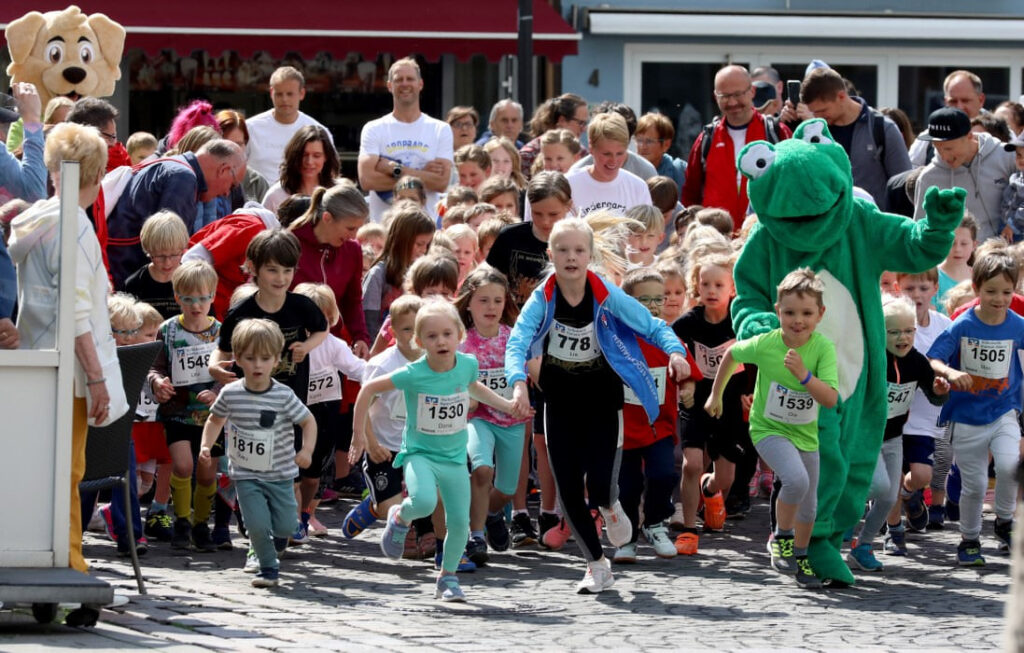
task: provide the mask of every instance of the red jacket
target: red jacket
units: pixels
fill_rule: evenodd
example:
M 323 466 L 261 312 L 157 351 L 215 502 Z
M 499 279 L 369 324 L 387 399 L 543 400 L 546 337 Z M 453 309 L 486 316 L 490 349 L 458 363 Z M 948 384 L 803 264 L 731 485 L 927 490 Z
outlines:
M 1011 299 L 1010 310 L 1024 317 L 1024 296 L 1014 293 Z M 949 317 L 954 320 L 967 310 L 976 306 L 980 303 L 980 299 L 976 298 L 960 307 Z
M 638 338 L 645 360 L 659 386 L 665 381 L 664 398 L 661 404 L 659 413 L 654 423 L 650 424 L 643 404 L 630 402 L 630 391 L 626 387 L 626 400 L 623 406 L 624 437 L 623 442 L 623 449 L 634 449 L 648 446 L 659 440 L 671 436 L 678 443 L 676 427 L 678 414 L 678 384 L 667 375 L 669 355 L 643 339 Z M 703 377 L 687 348 L 686 358 L 691 370 L 690 381 L 701 381 Z
M 189 241 L 189 247 L 202 244 L 212 257 L 214 267 L 218 274 L 218 282 L 213 305 L 213 311 L 218 320 L 223 321 L 227 315 L 231 295 L 238 286 L 248 281 L 248 274 L 242 271 L 248 245 L 254 236 L 268 227 L 261 218 L 255 215 L 239 213 L 226 216 L 207 225 L 195 233 Z

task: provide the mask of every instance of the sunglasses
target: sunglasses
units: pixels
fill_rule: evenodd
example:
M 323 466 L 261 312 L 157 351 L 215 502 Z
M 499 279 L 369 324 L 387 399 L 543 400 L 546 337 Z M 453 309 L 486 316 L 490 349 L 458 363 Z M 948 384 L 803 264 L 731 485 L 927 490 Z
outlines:
M 186 305 L 191 305 L 200 304 L 211 301 L 213 297 L 212 293 L 207 295 L 196 296 L 178 295 L 177 297 L 178 301 Z

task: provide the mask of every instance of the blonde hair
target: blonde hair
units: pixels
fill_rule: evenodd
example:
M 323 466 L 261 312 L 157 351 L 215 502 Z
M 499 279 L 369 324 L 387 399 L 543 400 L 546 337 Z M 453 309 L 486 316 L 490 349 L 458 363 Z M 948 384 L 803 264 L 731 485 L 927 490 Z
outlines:
M 800 296 L 810 296 L 815 300 L 819 307 L 823 306 L 824 283 L 808 266 L 794 270 L 785 276 L 777 287 L 777 301 L 781 301 L 783 297 L 793 294 Z
M 562 145 L 574 156 L 580 153 L 581 149 L 581 145 L 578 138 L 568 129 L 560 128 L 562 129 L 554 129 L 546 131 L 541 137 L 540 146 L 549 145 Z
M 140 301 L 135 302 L 135 311 L 138 316 L 142 320 L 142 324 L 140 328 L 145 329 L 150 327 L 159 326 L 165 320 L 158 310 L 148 303 Z
M 300 88 L 305 88 L 305 80 L 303 74 L 297 69 L 291 66 L 282 66 L 275 70 L 270 77 L 268 86 L 272 87 L 282 82 L 293 80 L 299 83 Z
M 248 352 L 257 355 L 266 355 L 280 358 L 285 345 L 285 339 L 278 324 L 266 318 L 249 318 L 239 322 L 232 333 L 231 346 L 236 357 Z
M 688 263 L 685 281 L 688 288 L 688 296 L 694 300 L 699 300 L 699 291 L 700 273 L 703 267 L 720 267 L 732 274 L 735 261 L 734 256 L 721 251 L 711 251 L 699 256 L 691 256 Z
M 442 317 L 450 319 L 457 327 L 459 336 L 458 341 L 461 343 L 465 338 L 466 334 L 466 330 L 454 305 L 449 301 L 442 299 L 427 299 L 417 312 L 414 329 L 415 336 L 419 339 L 421 335 L 424 323 L 428 319 L 432 317 Z
M 386 239 L 386 231 L 382 224 L 371 222 L 363 225 L 357 230 L 356 236 L 356 240 L 362 244 L 369 239 L 375 238 Z
M 686 286 L 686 281 L 683 269 L 676 260 L 669 258 L 657 262 L 654 267 L 662 275 L 663 279 L 667 280 L 671 278 L 677 278 Z
M 219 277 L 216 271 L 208 262 L 201 260 L 192 260 L 182 263 L 174 272 L 171 280 L 175 295 L 183 295 L 189 292 L 202 292 L 209 291 L 212 295 L 216 290 Z
M 140 151 L 146 149 L 155 150 L 158 146 L 158 142 L 155 136 L 149 132 L 139 131 L 131 134 L 128 139 L 125 146 L 130 156 L 134 155 Z
M 389 67 L 387 79 L 389 82 L 393 80 L 395 70 L 401 66 L 406 65 L 410 65 L 415 69 L 417 77 L 418 78 L 422 79 L 421 71 L 418 63 L 414 57 L 406 57 L 397 60 Z
M 229 311 L 237 307 L 254 294 L 259 288 L 254 284 L 256 283 L 248 282 L 240 285 L 234 289 L 229 300 Z
M 170 155 L 176 155 L 188 152 L 197 152 L 202 146 L 222 137 L 216 129 L 208 125 L 201 125 L 192 128 L 186 133 L 181 138 L 167 154 Z
M 625 248 L 628 237 L 632 230 L 642 228 L 639 222 L 626 217 L 617 215 L 609 211 L 599 210 L 590 213 L 584 218 L 564 218 L 555 223 L 549 237 L 549 245 L 553 246 L 556 236 L 572 231 L 582 233 L 587 236 L 591 257 L 591 267 L 608 273 L 623 272 L 629 267 L 625 257 Z
M 492 238 L 496 239 L 499 234 L 508 224 L 497 218 L 489 218 L 479 225 L 477 232 L 478 244 L 483 242 L 488 238 Z
M 456 224 L 445 229 L 444 234 L 450 238 L 454 242 L 464 239 L 473 240 L 474 246 L 478 248 L 478 233 L 466 224 Z
M 148 255 L 155 252 L 183 252 L 188 245 L 189 237 L 188 230 L 182 218 L 172 211 L 166 209 L 157 212 L 144 221 L 139 238 L 143 249 Z
M 297 285 L 293 288 L 292 292 L 305 296 L 312 300 L 323 313 L 327 319 L 329 327 L 333 327 L 340 321 L 340 313 L 333 290 L 325 284 L 319 283 L 305 282 Z
M 446 210 L 441 220 L 442 230 L 446 230 L 451 227 L 457 225 L 465 225 L 470 207 L 463 205 L 456 205 Z
M 951 315 L 961 306 L 973 300 L 976 296 L 973 287 L 972 281 L 969 279 L 958 283 L 947 291 L 945 296 L 943 305 L 946 315 Z
M 405 294 L 395 299 L 390 306 L 389 311 L 389 315 L 393 323 L 397 319 L 405 315 L 410 314 L 416 315 L 423 305 L 425 300 L 417 295 L 411 294 Z
M 111 294 L 107 298 L 107 307 L 111 324 L 115 324 L 126 327 L 128 329 L 140 329 L 143 325 L 143 319 L 136 310 L 135 306 L 138 301 L 134 296 L 124 292 L 116 292 Z
M 454 185 L 446 192 L 444 203 L 446 209 L 450 209 L 460 204 L 469 203 L 476 204 L 479 200 L 479 196 L 477 192 L 470 187 L 459 185 Z
M 510 158 L 512 163 L 511 179 L 519 189 L 525 188 L 527 183 L 521 171 L 522 166 L 520 154 L 513 143 L 506 137 L 502 136 L 500 137 L 493 137 L 484 144 L 483 148 L 488 155 L 495 150 L 500 148 L 506 151 Z
M 697 212 L 695 219 L 697 223 L 713 227 L 726 237 L 729 237 L 735 229 L 735 225 L 731 216 L 727 211 L 717 208 L 704 208 Z
M 664 218 L 661 212 L 654 206 L 640 204 L 632 207 L 626 210 L 625 217 L 629 218 L 636 221 L 642 225 L 642 229 L 637 232 L 642 233 L 659 231 L 664 232 Z
M 914 303 L 910 301 L 907 297 L 884 294 L 882 300 L 883 318 L 887 321 L 891 318 L 903 317 L 909 319 L 912 323 L 916 323 L 916 309 Z
M 465 163 L 474 163 L 484 171 L 489 173 L 491 166 L 491 160 L 489 154 L 483 147 L 473 144 L 469 144 L 461 147 L 455 151 L 453 158 L 453 162 L 456 166 Z
M 588 140 L 592 148 L 596 146 L 598 141 L 604 139 L 628 145 L 630 140 L 629 130 L 626 121 L 620 114 L 612 112 L 594 115 L 589 124 L 587 131 Z
M 635 287 L 643 283 L 656 282 L 664 285 L 664 279 L 660 273 L 653 267 L 646 266 L 637 268 L 627 271 L 623 278 L 621 287 L 623 291 L 632 296 Z
M 108 152 L 107 145 L 96 128 L 74 123 L 64 122 L 53 127 L 46 138 L 44 153 L 44 162 L 49 173 L 59 174 L 61 161 L 77 161 L 80 165 L 80 174 L 81 186 L 86 187 L 99 183 L 106 170 Z

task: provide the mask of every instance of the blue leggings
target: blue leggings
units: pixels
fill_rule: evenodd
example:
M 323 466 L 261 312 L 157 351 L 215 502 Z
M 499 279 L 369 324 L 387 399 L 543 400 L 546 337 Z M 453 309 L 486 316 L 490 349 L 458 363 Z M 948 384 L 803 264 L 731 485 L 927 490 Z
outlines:
M 507 426 L 498 425 L 480 418 L 473 418 L 468 424 L 468 450 L 472 470 L 485 466 L 495 468 L 494 487 L 503 494 L 512 496 L 517 488 L 525 439 L 525 424 L 518 424 Z
M 431 515 L 436 508 L 438 491 L 444 504 L 447 533 L 444 542 L 442 568 L 445 572 L 455 573 L 469 538 L 470 479 L 465 462 L 437 461 L 422 455 L 411 454 L 405 456 L 403 463 L 404 478 L 408 495 L 402 502 L 399 515 L 404 523 L 411 523 L 417 519 Z

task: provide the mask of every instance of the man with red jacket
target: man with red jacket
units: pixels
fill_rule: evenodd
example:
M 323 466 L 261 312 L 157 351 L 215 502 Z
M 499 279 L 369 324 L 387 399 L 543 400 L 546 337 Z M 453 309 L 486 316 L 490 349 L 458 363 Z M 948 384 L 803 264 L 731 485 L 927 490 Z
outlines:
M 763 139 L 772 143 L 792 136 L 788 128 L 755 110 L 753 100 L 755 92 L 749 72 L 743 66 L 729 65 L 719 70 L 714 80 L 714 96 L 722 115 L 704 128 L 692 147 L 689 157 L 686 178 L 682 192 L 682 203 L 686 206 L 698 204 L 728 210 L 738 232 L 748 210 L 747 179 L 737 172 L 736 160 L 741 149 L 749 142 Z M 710 143 L 704 144 L 709 137 Z

